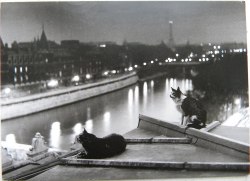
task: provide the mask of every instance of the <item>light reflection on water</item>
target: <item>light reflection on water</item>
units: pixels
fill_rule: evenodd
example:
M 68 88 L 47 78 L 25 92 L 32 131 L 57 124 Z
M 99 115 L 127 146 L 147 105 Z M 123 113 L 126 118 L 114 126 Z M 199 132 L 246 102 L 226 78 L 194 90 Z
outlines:
M 84 128 L 90 133 L 94 132 L 93 131 L 93 120 L 89 119 L 91 120 L 87 120 L 85 123 Z
M 16 139 L 15 134 L 8 134 L 7 136 L 6 134 L 5 140 L 7 144 L 15 144 L 16 143 Z
M 59 122 L 53 122 L 51 126 L 50 135 L 50 142 L 49 146 L 51 146 L 53 148 L 58 148 L 60 144 L 61 138 L 60 140 L 61 132 L 61 123 Z
M 5 138 L 9 134 L 15 134 L 16 140 L 18 143 L 31 144 L 31 141 L 36 132 L 40 132 L 44 137 L 50 147 L 65 149 L 69 149 L 70 145 L 74 140 L 75 136 L 80 133 L 85 128 L 88 132 L 93 133 L 100 137 L 113 133 L 123 134 L 137 127 L 139 114 L 150 116 L 155 118 L 172 122 L 180 122 L 181 118 L 181 113 L 177 111 L 176 106 L 170 97 L 171 87 L 176 88 L 179 86 L 181 90 L 185 93 L 189 90 L 193 90 L 192 79 L 159 78 L 152 81 L 151 80 L 136 84 L 114 92 L 65 106 L 24 117 L 2 122 L 2 138 Z M 239 99 L 234 101 L 238 103 Z

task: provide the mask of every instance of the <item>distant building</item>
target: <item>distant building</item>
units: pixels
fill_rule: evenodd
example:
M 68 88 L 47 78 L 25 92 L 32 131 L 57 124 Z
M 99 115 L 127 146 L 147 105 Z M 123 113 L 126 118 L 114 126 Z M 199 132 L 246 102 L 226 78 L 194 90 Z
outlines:
M 30 42 L 21 42 L 17 43 L 16 41 L 13 42 L 10 48 L 5 48 L 1 39 L 1 72 L 2 84 L 22 84 L 34 82 L 44 81 L 49 79 L 54 78 L 58 79 L 61 83 L 69 83 L 73 75 L 80 75 L 84 79 L 86 75 L 91 73 L 92 77 L 102 73 L 102 64 L 100 56 L 98 52 L 87 54 L 80 51 L 81 45 L 78 40 L 63 40 L 60 45 L 53 41 L 48 40 L 43 28 L 40 38 L 34 38 L 34 40 Z
M 5 84 L 9 83 L 9 71 L 8 60 L 7 62 L 8 58 L 7 52 L 8 46 L 9 45 L 4 45 L 2 40 L 0 36 L 0 52 L 1 58 L 0 56 L 1 64 L 1 83 L 2 85 Z

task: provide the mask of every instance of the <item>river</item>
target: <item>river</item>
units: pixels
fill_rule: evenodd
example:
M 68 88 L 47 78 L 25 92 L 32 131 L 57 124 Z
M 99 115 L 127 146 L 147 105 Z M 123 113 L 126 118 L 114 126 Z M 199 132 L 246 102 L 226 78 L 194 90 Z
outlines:
M 184 93 L 193 89 L 192 79 L 181 79 L 161 77 L 153 80 L 144 81 L 117 91 L 72 104 L 19 118 L 9 120 L 1 123 L 2 130 L 1 136 L 3 141 L 15 141 L 18 143 L 31 144 L 31 140 L 34 136 L 36 132 L 40 132 L 45 138 L 49 147 L 65 150 L 68 150 L 73 142 L 76 135 L 82 132 L 85 127 L 87 131 L 95 134 L 99 137 L 101 137 L 114 132 L 116 133 L 123 134 L 137 127 L 139 114 L 142 114 L 163 120 L 173 122 L 180 122 L 181 118 L 181 114 L 177 110 L 174 103 L 170 97 L 171 87 L 175 87 L 179 86 Z M 219 108 L 215 108 L 217 115 L 222 113 L 217 113 Z M 212 115 L 215 113 L 208 113 Z

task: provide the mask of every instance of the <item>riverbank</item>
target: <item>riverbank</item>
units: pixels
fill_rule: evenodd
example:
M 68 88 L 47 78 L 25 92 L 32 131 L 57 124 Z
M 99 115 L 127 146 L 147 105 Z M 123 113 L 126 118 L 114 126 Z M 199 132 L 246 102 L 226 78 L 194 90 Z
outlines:
M 46 110 L 61 106 L 93 97 L 114 91 L 136 83 L 138 81 L 138 77 L 136 73 L 132 73 L 118 77 L 109 79 L 94 83 L 90 83 L 85 85 L 76 86 L 63 89 L 55 90 L 48 92 L 41 93 L 14 99 L 4 100 L 1 101 L 1 120 L 5 120 L 27 115 Z

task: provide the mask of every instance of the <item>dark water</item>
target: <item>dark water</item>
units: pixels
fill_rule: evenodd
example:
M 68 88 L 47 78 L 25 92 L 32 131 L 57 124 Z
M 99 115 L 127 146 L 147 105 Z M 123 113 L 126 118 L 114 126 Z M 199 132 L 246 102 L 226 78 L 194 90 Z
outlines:
M 171 87 L 175 87 L 179 86 L 183 92 L 187 92 L 189 90 L 193 90 L 192 80 L 188 79 L 162 78 L 158 78 L 158 79 L 142 82 L 108 94 L 103 95 L 83 101 L 51 110 L 20 118 L 10 120 L 2 122 L 2 141 L 14 139 L 17 143 L 30 144 L 32 138 L 36 132 L 40 132 L 44 137 L 50 147 L 62 149 L 69 149 L 70 145 L 74 140 L 75 136 L 80 133 L 85 128 L 90 132 L 95 134 L 100 137 L 114 132 L 123 134 L 137 127 L 139 114 L 143 114 L 171 122 L 180 122 L 181 114 L 177 111 L 174 103 L 169 96 L 171 91 Z M 209 114 L 214 116 L 209 116 L 210 119 L 217 119 L 213 117 L 221 113 L 224 110 L 219 111 L 224 104 L 222 103 L 210 110 L 215 110 L 216 114 L 211 112 Z

